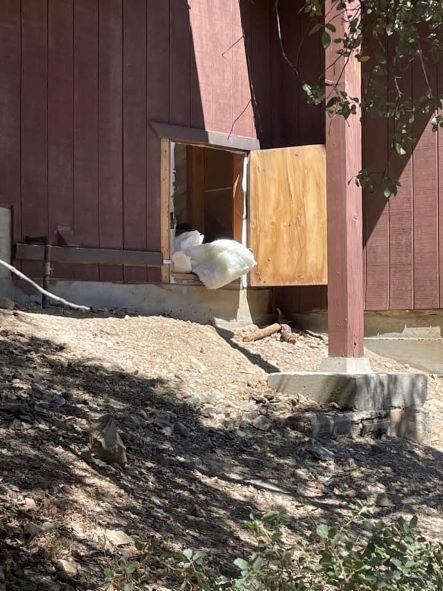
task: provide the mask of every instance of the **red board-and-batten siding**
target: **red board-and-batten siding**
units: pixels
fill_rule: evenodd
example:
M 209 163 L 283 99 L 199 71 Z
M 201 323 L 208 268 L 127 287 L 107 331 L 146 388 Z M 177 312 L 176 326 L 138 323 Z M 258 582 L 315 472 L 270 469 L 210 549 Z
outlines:
M 27 236 L 48 236 L 54 240 L 57 226 L 70 226 L 81 244 L 90 246 L 160 250 L 160 140 L 148 124 L 152 120 L 254 136 L 255 128 L 238 0 L 60 0 L 1 0 L 0 5 L 0 202 L 13 205 L 15 243 Z M 160 270 L 103 266 L 77 267 L 58 267 L 55 276 L 120 281 L 155 281 L 160 279 Z M 254 10 L 257 52 L 261 52 L 259 40 L 267 35 L 268 11 Z M 23 266 L 38 276 L 40 267 L 27 263 Z M 262 56 L 263 81 L 270 67 Z
M 14 242 L 28 236 L 53 235 L 58 225 L 70 226 L 83 246 L 160 250 L 160 141 L 148 123 L 152 120 L 254 137 L 258 135 L 267 147 L 324 142 L 324 123 L 321 111 L 306 105 L 295 74 L 283 58 L 272 11 L 272 0 L 139 0 L 1 0 L 0 5 L 0 203 L 13 205 Z M 388 203 L 383 196 L 365 196 L 365 251 L 366 305 L 368 309 L 443 308 L 443 231 L 442 140 L 426 126 L 409 163 L 402 169 L 400 194 Z M 77 279 L 125 281 L 159 281 L 159 269 L 58 265 L 55 276 Z M 367 166 L 387 164 L 393 172 L 400 164 L 388 155 L 388 128 L 382 123 L 371 123 L 365 127 L 364 155 Z M 280 0 L 282 31 L 286 54 L 295 61 L 300 40 L 308 24 L 298 14 L 293 0 Z M 326 288 L 279 289 L 279 298 L 294 310 L 326 306 Z M 300 68 L 313 76 L 320 72 L 323 56 L 311 36 L 305 41 Z M 424 83 L 418 71 L 410 72 L 410 85 L 419 94 Z M 38 276 L 42 269 L 28 262 L 22 268 Z M 431 81 L 441 87 L 443 76 L 441 69 Z

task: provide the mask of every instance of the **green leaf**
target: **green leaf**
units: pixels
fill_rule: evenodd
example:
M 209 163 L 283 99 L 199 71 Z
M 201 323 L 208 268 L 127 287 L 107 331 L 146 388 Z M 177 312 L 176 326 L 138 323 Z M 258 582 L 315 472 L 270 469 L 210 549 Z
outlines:
M 322 34 L 321 38 L 322 44 L 324 49 L 327 49 L 329 46 L 331 42 L 331 38 L 329 34 L 325 30 Z
M 183 554 L 188 560 L 192 560 L 193 554 L 193 553 L 192 549 L 188 548 L 184 550 L 183 549 Z
M 249 567 L 249 565 L 247 561 L 241 558 L 238 558 L 234 560 L 234 565 L 238 567 L 241 571 L 247 571 Z
M 316 533 L 323 539 L 328 539 L 329 533 L 329 527 L 325 524 L 319 524 L 316 529 Z

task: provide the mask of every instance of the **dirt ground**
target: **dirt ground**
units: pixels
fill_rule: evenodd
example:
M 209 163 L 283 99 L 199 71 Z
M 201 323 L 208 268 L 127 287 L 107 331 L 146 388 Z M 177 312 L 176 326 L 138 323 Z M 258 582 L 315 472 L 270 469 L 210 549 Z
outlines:
M 0 312 L 1 384 L 0 409 L 0 591 L 99 590 L 103 586 L 103 568 L 121 554 L 132 552 L 134 542 L 154 538 L 210 551 L 227 564 L 244 550 L 247 538 L 241 523 L 252 512 L 257 514 L 275 506 L 293 518 L 292 536 L 302 535 L 314 520 L 331 520 L 346 513 L 356 499 L 373 499 L 381 492 L 388 493 L 378 511 L 380 515 L 418 514 L 425 534 L 443 537 L 442 460 L 443 391 L 441 382 L 430 376 L 428 408 L 432 419 L 429 443 L 425 445 L 391 439 L 341 439 L 323 443 L 333 455 L 325 462 L 316 456 L 308 439 L 290 428 L 286 420 L 300 401 L 278 396 L 266 387 L 266 374 L 278 370 L 315 369 L 326 354 L 325 340 L 300 333 L 295 344 L 281 343 L 276 336 L 254 343 L 242 343 L 241 334 L 169 318 L 95 314 L 79 315 L 57 311 L 43 314 L 37 309 Z M 88 444 L 90 424 L 104 413 L 113 413 L 127 449 L 128 465 L 124 468 L 109 465 L 92 456 Z M 413 370 L 370 353 L 375 370 Z

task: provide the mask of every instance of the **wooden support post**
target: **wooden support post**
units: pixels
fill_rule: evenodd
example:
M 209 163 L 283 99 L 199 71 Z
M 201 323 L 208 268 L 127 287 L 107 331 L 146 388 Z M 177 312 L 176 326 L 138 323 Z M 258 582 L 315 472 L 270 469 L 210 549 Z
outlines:
M 328 234 L 328 313 L 329 357 L 363 357 L 364 317 L 362 218 L 362 191 L 355 183 L 355 178 L 362 166 L 361 120 L 359 114 L 350 116 L 347 121 L 342 116 L 326 117 L 326 139 Z M 332 42 L 326 52 L 326 80 L 340 83 L 340 89 L 348 93 L 350 97 L 361 97 L 361 65 L 355 58 L 351 57 L 345 67 L 345 58 L 338 58 L 337 45 Z M 342 38 L 349 25 L 345 10 L 337 11 L 332 0 L 325 0 L 325 14 L 328 22 L 332 21 L 336 28 L 335 35 Z M 330 94 L 327 87 L 326 97 Z

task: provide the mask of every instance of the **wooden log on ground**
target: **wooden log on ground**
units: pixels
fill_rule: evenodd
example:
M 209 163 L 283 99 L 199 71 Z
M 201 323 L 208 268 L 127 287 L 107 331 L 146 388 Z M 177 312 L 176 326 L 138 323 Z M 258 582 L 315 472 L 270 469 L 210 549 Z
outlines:
M 244 342 L 251 342 L 259 340 L 267 337 L 280 331 L 282 327 L 280 323 L 275 323 L 264 328 L 256 330 L 244 336 L 243 339 Z

